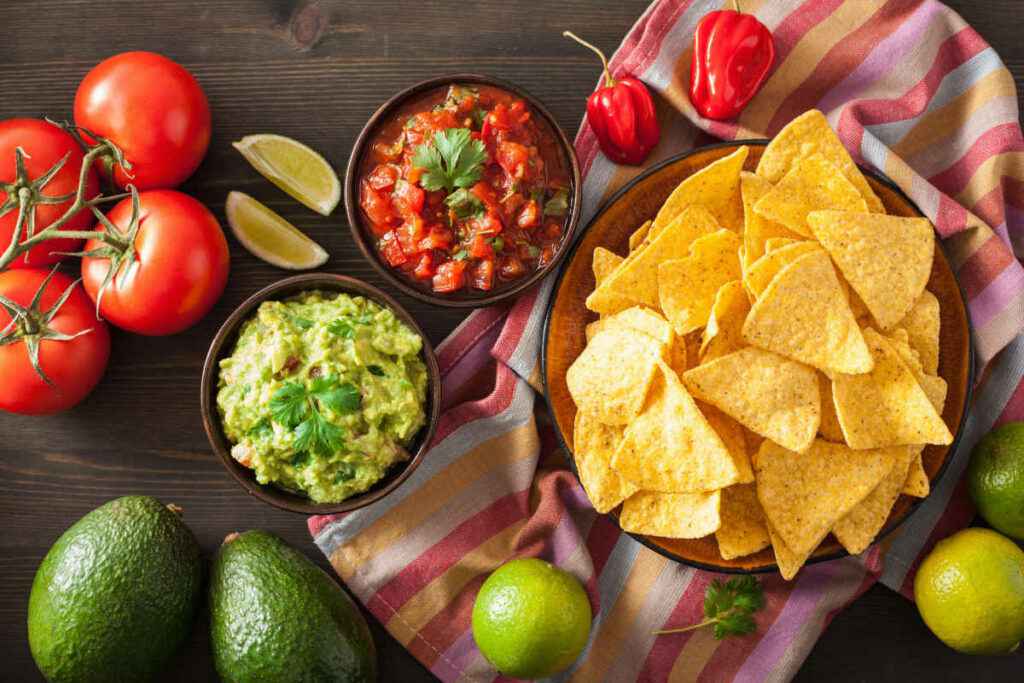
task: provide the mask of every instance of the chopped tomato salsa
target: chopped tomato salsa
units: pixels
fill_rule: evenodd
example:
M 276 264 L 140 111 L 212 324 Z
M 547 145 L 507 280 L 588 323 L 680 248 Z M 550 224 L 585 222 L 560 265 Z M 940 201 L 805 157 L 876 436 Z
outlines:
M 468 289 L 488 292 L 500 284 L 518 279 L 551 262 L 561 242 L 569 212 L 569 174 L 559 141 L 546 121 L 535 115 L 521 98 L 496 87 L 453 85 L 430 94 L 405 107 L 377 131 L 361 167 L 360 204 L 377 241 L 382 260 L 414 281 L 441 294 Z

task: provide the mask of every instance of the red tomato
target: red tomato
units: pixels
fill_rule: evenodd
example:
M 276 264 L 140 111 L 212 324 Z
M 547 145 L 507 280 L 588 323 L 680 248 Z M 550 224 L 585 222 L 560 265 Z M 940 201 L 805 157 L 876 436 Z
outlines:
M 472 269 L 471 276 L 471 285 L 478 290 L 487 291 L 493 288 L 494 272 L 495 265 L 493 260 L 485 260 L 477 262 Z
M 30 179 L 36 179 L 42 176 L 67 154 L 68 160 L 57 174 L 41 189 L 44 196 L 59 196 L 76 192 L 84 153 L 72 136 L 57 126 L 38 119 L 11 119 L 0 122 L 0 183 L 10 183 L 16 180 L 15 148 L 21 147 L 25 153 L 25 168 Z M 54 253 L 73 251 L 78 248 L 80 240 L 50 240 L 35 247 L 12 263 L 11 268 L 37 267 L 55 263 L 64 258 Z M 40 204 L 35 207 L 35 232 L 41 231 L 63 215 L 73 201 L 52 205 Z M 18 211 L 16 207 L 0 218 L 0 252 L 10 244 L 17 220 Z M 61 228 L 71 230 L 88 230 L 94 222 L 92 212 L 82 209 Z M 87 173 L 86 197 L 91 198 L 99 193 L 99 183 L 96 174 L 91 170 Z M 7 200 L 7 193 L 0 189 L 0 204 Z
M 414 275 L 417 279 L 424 280 L 429 280 L 435 275 L 435 268 L 433 262 L 433 257 L 432 253 L 425 253 L 420 256 L 417 266 L 414 270 Z
M 27 332 L 24 321 L 19 327 L 14 342 L 0 345 L 0 409 L 25 415 L 48 414 L 71 408 L 85 398 L 100 380 L 107 365 L 110 349 L 110 337 L 106 323 L 96 319 L 94 306 L 78 284 L 47 325 L 36 317 L 50 310 L 68 287 L 72 286 L 72 279 L 61 273 L 55 273 L 43 291 L 37 311 L 30 314 L 31 323 L 43 330 L 39 344 L 39 366 L 52 383 L 52 387 L 43 380 L 31 363 L 27 343 L 22 335 Z M 19 269 L 0 273 L 0 294 L 21 307 L 28 308 L 34 296 L 46 280 L 48 271 L 40 269 Z M 12 320 L 11 312 L 0 305 L 0 331 Z M 47 332 L 78 336 L 68 340 L 45 339 Z
M 106 59 L 92 69 L 81 82 L 75 95 L 74 116 L 76 124 L 110 140 L 119 147 L 132 166 L 129 174 L 119 167 L 114 169 L 114 179 L 121 188 L 130 183 L 140 190 L 177 187 L 194 172 L 206 154 L 211 134 L 211 116 L 207 98 L 193 75 L 174 61 L 156 53 L 139 51 L 122 53 Z
M 145 335 L 169 335 L 185 330 L 200 320 L 212 307 L 223 291 L 229 271 L 229 255 L 227 243 L 218 221 L 208 209 L 188 195 L 173 190 L 157 190 L 140 193 L 140 228 L 135 240 L 136 260 L 120 269 L 102 296 L 100 314 L 111 323 L 123 329 Z M 83 258 L 82 273 L 85 289 L 94 302 L 110 266 L 109 259 Z M 107 214 L 111 222 L 122 230 L 127 230 L 131 216 L 131 199 L 124 199 Z M 86 244 L 86 250 L 102 246 L 100 242 L 93 240 Z
M 465 270 L 467 265 L 465 261 L 447 261 L 438 266 L 432 282 L 434 291 L 439 292 L 447 292 L 456 291 L 462 288 L 465 282 Z

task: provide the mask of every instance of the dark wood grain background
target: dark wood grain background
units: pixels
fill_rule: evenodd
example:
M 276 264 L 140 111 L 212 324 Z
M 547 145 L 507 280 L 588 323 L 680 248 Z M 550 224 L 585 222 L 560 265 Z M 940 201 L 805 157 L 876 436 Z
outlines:
M 222 219 L 227 191 L 237 188 L 256 196 L 318 241 L 333 255 L 324 269 L 381 283 L 350 241 L 341 209 L 326 219 L 303 208 L 259 177 L 228 144 L 246 134 L 269 131 L 295 137 L 323 152 L 341 174 L 352 142 L 370 113 L 392 93 L 421 79 L 453 71 L 478 71 L 515 81 L 545 101 L 567 131 L 575 131 L 598 72 L 591 54 L 560 37 L 562 28 L 574 29 L 611 53 L 648 0 L 489 0 L 439 2 L 402 0 L 291 2 L 280 0 L 5 1 L 0 6 L 0 117 L 31 116 L 69 117 L 76 83 L 100 59 L 126 49 L 149 49 L 171 56 L 193 71 L 207 92 L 213 110 L 214 132 L 208 158 L 183 189 L 206 203 Z M 212 313 L 194 329 L 174 337 L 151 339 L 114 331 L 114 354 L 105 378 L 90 398 L 67 414 L 46 418 L 0 417 L 0 681 L 41 681 L 28 652 L 25 624 L 27 599 L 37 564 L 59 534 L 82 515 L 115 496 L 142 493 L 178 503 L 207 553 L 230 531 L 259 527 L 277 533 L 326 567 L 307 533 L 304 518 L 272 509 L 245 495 L 210 453 L 200 422 L 198 397 L 201 360 L 217 327 L 249 293 L 286 275 L 249 255 L 231 239 L 232 273 L 227 291 Z M 946 649 L 924 627 L 911 603 L 877 586 L 834 620 L 797 677 L 804 681 L 1021 680 L 1023 658 L 968 658 Z M 950 1 L 1002 55 L 1020 84 L 1024 69 L 1019 0 Z M 370 618 L 379 650 L 383 681 L 432 681 L 432 677 Z M 164 677 L 165 681 L 214 681 L 204 623 Z M 464 313 L 433 308 L 399 296 L 436 344 L 460 321 Z

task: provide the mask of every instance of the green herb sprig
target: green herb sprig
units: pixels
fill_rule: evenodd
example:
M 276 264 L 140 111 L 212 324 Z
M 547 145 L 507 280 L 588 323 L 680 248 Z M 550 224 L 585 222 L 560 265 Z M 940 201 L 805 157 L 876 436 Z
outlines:
M 451 192 L 458 188 L 467 188 L 476 183 L 482 175 L 484 163 L 487 159 L 487 152 L 481 140 L 472 139 L 469 128 L 450 128 L 443 131 L 435 132 L 432 141 L 423 143 L 416 148 L 412 160 L 414 165 L 423 171 L 419 180 L 420 186 L 429 191 L 445 190 Z
M 271 398 L 270 404 L 271 418 L 293 432 L 294 438 L 293 445 L 296 451 L 326 456 L 341 450 L 345 434 L 343 429 L 328 420 L 324 412 L 329 411 L 343 415 L 357 411 L 361 404 L 361 396 L 358 388 L 350 382 L 342 382 L 332 375 L 315 379 L 309 387 L 297 382 L 286 382 Z
M 714 628 L 714 639 L 721 640 L 729 637 L 747 635 L 756 631 L 757 627 L 753 615 L 764 607 L 764 598 L 761 584 L 753 576 L 741 576 L 726 581 L 713 580 L 706 590 L 704 604 L 705 620 L 687 627 L 654 631 L 655 635 L 683 633 L 710 626 Z

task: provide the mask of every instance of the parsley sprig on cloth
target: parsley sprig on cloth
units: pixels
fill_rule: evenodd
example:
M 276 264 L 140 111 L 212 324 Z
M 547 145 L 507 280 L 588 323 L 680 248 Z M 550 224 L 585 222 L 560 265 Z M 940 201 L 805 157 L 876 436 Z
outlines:
M 655 631 L 656 636 L 686 632 L 713 625 L 715 639 L 721 640 L 731 636 L 740 636 L 752 633 L 757 629 L 753 614 L 763 608 L 764 604 L 763 592 L 760 584 L 753 576 L 741 576 L 726 581 L 713 580 L 706 590 L 704 604 L 705 619 L 701 622 L 687 627 Z

